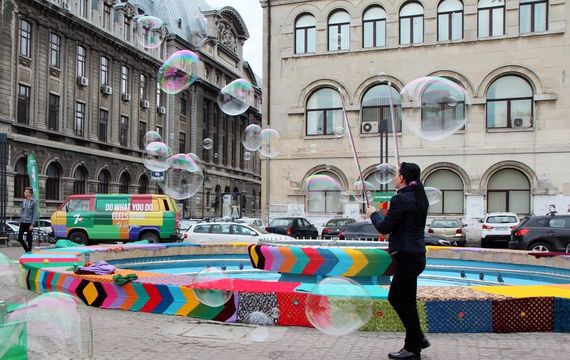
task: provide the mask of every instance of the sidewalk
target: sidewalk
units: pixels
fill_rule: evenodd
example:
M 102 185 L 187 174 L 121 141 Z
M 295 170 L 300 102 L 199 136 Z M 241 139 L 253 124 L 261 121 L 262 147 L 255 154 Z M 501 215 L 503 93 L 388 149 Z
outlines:
M 283 327 L 257 328 L 239 324 L 231 325 L 202 321 L 190 318 L 88 307 L 92 320 L 95 359 L 127 360 L 206 359 L 210 360 L 305 359 L 347 360 L 386 359 L 388 351 L 396 351 L 402 348 L 404 333 L 357 332 L 343 337 L 334 337 L 323 334 L 313 328 Z M 422 359 L 430 360 L 449 359 L 494 359 L 531 360 L 564 358 L 570 351 L 570 333 L 520 333 L 498 334 L 483 333 L 469 334 L 451 334 L 427 334 L 433 345 L 422 353 Z M 23 249 L 0 247 L 0 251 L 14 259 L 23 253 Z

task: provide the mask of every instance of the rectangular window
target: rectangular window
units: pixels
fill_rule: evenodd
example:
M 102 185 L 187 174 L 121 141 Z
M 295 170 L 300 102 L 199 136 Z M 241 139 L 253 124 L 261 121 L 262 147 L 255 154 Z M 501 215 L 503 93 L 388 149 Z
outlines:
M 56 68 L 60 68 L 61 41 L 61 37 L 60 36 L 56 34 L 50 33 L 50 46 L 49 65 Z
M 19 55 L 31 58 L 31 48 L 32 26 L 27 20 L 20 19 L 19 26 Z
M 363 25 L 363 47 L 365 48 L 369 48 L 374 46 L 373 43 L 374 22 L 372 21 L 368 21 L 370 22 L 364 22 Z
M 31 88 L 25 85 L 19 84 L 18 87 L 18 106 L 17 123 L 29 125 L 30 100 L 30 92 Z
M 127 94 L 129 90 L 129 70 L 125 65 L 121 66 L 121 94 Z
M 59 115 L 60 101 L 60 97 L 57 95 L 49 93 L 49 102 L 48 125 L 48 129 L 57 131 L 59 128 Z
M 478 13 L 478 37 L 482 38 L 485 37 L 489 37 L 490 35 L 489 29 L 490 17 L 490 9 L 481 9 Z
M 139 92 L 140 100 L 146 100 L 148 99 L 147 88 L 147 77 L 143 74 L 141 74 L 140 77 Z
M 139 149 L 143 150 L 145 149 L 144 138 L 147 131 L 147 123 L 142 121 L 139 121 L 139 137 L 138 141 Z
M 181 132 L 179 134 L 179 153 L 186 153 L 186 134 Z
M 185 99 L 184 95 L 181 95 L 179 99 L 179 111 L 180 115 L 185 116 L 186 116 L 187 107 L 186 103 L 186 99 Z
M 131 21 L 129 18 L 125 17 L 124 22 L 124 38 L 126 41 L 130 41 L 131 25 Z
M 100 75 L 100 81 L 102 86 L 104 86 L 109 85 L 110 81 L 109 76 L 109 61 L 107 57 L 103 56 L 101 56 Z
M 456 12 L 452 14 L 451 21 L 451 32 L 452 40 L 458 40 L 463 38 L 463 12 Z
M 158 81 L 156 84 L 156 101 L 157 107 L 162 106 L 162 93 L 160 88 L 160 84 Z
M 103 23 L 103 28 L 105 29 L 109 29 L 111 24 L 111 5 L 104 3 Z
M 502 7 L 500 8 L 494 8 L 492 11 L 492 36 L 500 36 L 504 34 L 504 8 Z
M 163 131 L 161 126 L 156 126 L 156 131 L 158 134 L 162 136 L 163 135 Z
M 438 17 L 438 40 L 441 41 L 448 41 L 449 39 L 449 14 L 445 13 L 447 14 L 439 14 Z
M 411 18 L 401 18 L 400 23 L 401 23 L 400 28 L 400 43 L 404 45 L 406 44 L 410 44 L 411 42 L 411 35 L 410 31 L 411 27 Z
M 413 34 L 413 38 L 412 40 L 414 44 L 423 42 L 423 16 L 421 17 L 414 17 L 413 20 L 413 28 L 412 30 Z
M 80 102 L 76 102 L 76 110 L 74 126 L 74 134 L 77 136 L 84 136 L 85 117 L 86 115 L 86 104 Z
M 363 21 L 363 47 L 366 48 L 377 47 L 381 47 L 385 46 L 385 20 L 376 20 L 372 21 Z
M 98 133 L 98 137 L 100 141 L 106 142 L 107 140 L 109 112 L 106 110 L 100 109 L 99 120 Z
M 375 46 L 378 47 L 384 47 L 386 44 L 386 37 L 385 33 L 386 27 L 386 20 L 376 21 Z
M 119 142 L 121 146 L 127 147 L 128 145 L 128 134 L 129 120 L 127 116 L 121 116 L 120 126 L 119 133 Z
M 76 73 L 77 77 L 85 77 L 86 71 L 86 50 L 85 48 L 81 46 L 77 46 L 77 54 L 76 69 Z
M 87 18 L 88 11 L 88 7 L 87 0 L 79 0 L 79 15 L 85 18 Z
M 487 128 L 504 128 L 508 127 L 507 121 L 508 119 L 508 112 L 507 108 L 508 102 L 506 101 L 487 101 Z
M 547 1 L 527 0 L 523 0 L 520 2 L 519 15 L 519 21 L 520 33 L 542 32 L 547 30 Z

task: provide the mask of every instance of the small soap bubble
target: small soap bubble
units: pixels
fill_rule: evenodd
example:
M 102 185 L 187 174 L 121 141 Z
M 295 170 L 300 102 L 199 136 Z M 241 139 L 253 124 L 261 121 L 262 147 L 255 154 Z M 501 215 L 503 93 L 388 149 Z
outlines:
M 245 149 L 252 151 L 257 151 L 261 144 L 261 129 L 259 125 L 255 124 L 250 124 L 252 125 L 247 126 L 242 135 L 242 143 Z
M 223 112 L 231 116 L 239 115 L 245 112 L 253 102 L 254 96 L 254 86 L 246 80 L 242 79 L 236 79 L 221 89 L 217 97 L 217 101 L 218 105 Z
M 145 48 L 153 49 L 159 47 L 165 39 L 166 35 L 166 27 L 164 23 L 160 18 L 153 16 L 141 16 L 136 20 L 135 29 L 135 37 L 140 44 Z
M 159 69 L 157 77 L 161 90 L 169 94 L 176 94 L 190 86 L 197 78 L 198 64 L 199 60 L 198 55 L 189 50 L 179 50 L 170 56 Z

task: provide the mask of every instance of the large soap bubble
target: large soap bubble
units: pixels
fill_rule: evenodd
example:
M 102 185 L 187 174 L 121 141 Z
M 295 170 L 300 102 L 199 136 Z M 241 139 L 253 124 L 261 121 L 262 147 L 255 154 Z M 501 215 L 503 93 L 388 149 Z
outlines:
M 148 131 L 145 135 L 143 139 L 143 144 L 145 147 L 149 144 L 153 142 L 162 142 L 163 140 L 160 134 L 156 131 Z
M 413 81 L 404 87 L 401 93 L 403 105 L 406 109 L 403 115 L 403 122 L 407 128 L 422 139 L 430 141 L 438 141 L 446 138 L 464 128 L 467 120 L 467 108 L 470 104 L 469 96 L 462 86 L 450 80 L 440 77 L 423 77 Z
M 306 179 L 304 184 L 305 194 L 307 199 L 309 211 L 315 212 L 336 211 L 340 210 L 342 206 L 341 195 L 343 191 L 342 185 L 333 177 L 326 174 L 318 173 L 310 176 Z
M 217 101 L 218 105 L 223 112 L 229 115 L 234 116 L 244 113 L 253 102 L 254 96 L 254 90 L 253 85 L 246 80 L 242 79 L 236 79 L 221 89 L 217 97 Z
M 211 307 L 218 307 L 224 305 L 231 297 L 233 293 L 233 288 L 232 281 L 222 269 L 214 267 L 210 267 L 202 270 L 195 274 L 192 283 L 192 290 L 194 294 L 201 303 Z
M 280 135 L 278 131 L 274 129 L 268 128 L 262 130 L 260 134 L 260 139 L 261 139 L 259 151 L 262 155 L 268 158 L 274 157 L 280 154 L 282 145 L 280 141 Z
M 372 200 L 374 196 L 373 192 L 375 187 L 373 183 L 369 181 L 362 181 L 360 179 L 354 182 L 355 192 L 354 201 L 361 203 L 368 203 Z
M 144 165 L 148 170 L 153 171 L 166 171 L 170 165 L 167 160 L 172 156 L 171 148 L 162 142 L 152 142 L 146 146 L 143 152 L 143 161 Z
M 250 124 L 252 125 L 247 126 L 244 131 L 242 135 L 242 143 L 245 148 L 250 151 L 257 151 L 261 144 L 261 133 L 262 131 L 259 125 L 255 124 Z
M 352 279 L 341 277 L 328 277 L 315 285 L 307 297 L 305 305 L 305 311 L 307 318 L 312 325 L 319 330 L 329 335 L 340 336 L 346 335 L 357 330 L 368 322 L 372 315 L 372 301 L 366 289 L 361 285 Z
M 198 65 L 199 59 L 197 54 L 189 50 L 179 50 L 170 56 L 159 69 L 157 77 L 160 87 L 163 91 L 169 94 L 176 94 L 187 88 L 197 79 Z
M 137 40 L 143 47 L 153 49 L 159 47 L 162 43 L 166 36 L 166 27 L 164 23 L 160 18 L 153 16 L 141 16 L 136 20 L 135 29 L 135 36 Z
M 388 184 L 392 182 L 396 176 L 397 171 L 395 166 L 391 164 L 387 163 L 382 163 L 377 166 L 374 175 L 379 183 L 382 184 Z
M 204 179 L 204 175 L 200 166 L 192 157 L 186 154 L 175 154 L 167 160 L 169 166 L 164 175 L 164 181 L 159 183 L 166 194 L 175 199 L 180 200 L 186 199 L 194 195 L 201 190 Z
M 441 201 L 442 197 L 442 192 L 438 189 L 433 187 L 427 186 L 424 189 L 425 192 L 428 200 L 429 205 L 433 205 L 438 203 Z

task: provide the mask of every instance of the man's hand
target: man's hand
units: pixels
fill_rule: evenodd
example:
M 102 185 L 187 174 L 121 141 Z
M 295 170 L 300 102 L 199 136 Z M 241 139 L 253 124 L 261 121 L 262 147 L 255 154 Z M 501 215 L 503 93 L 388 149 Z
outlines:
M 367 211 L 366 209 L 366 214 L 368 217 L 372 217 L 371 216 L 375 211 L 376 213 L 376 209 L 372 206 L 368 206 Z
M 29 231 L 33 231 L 33 225 L 30 225 L 29 227 Z

